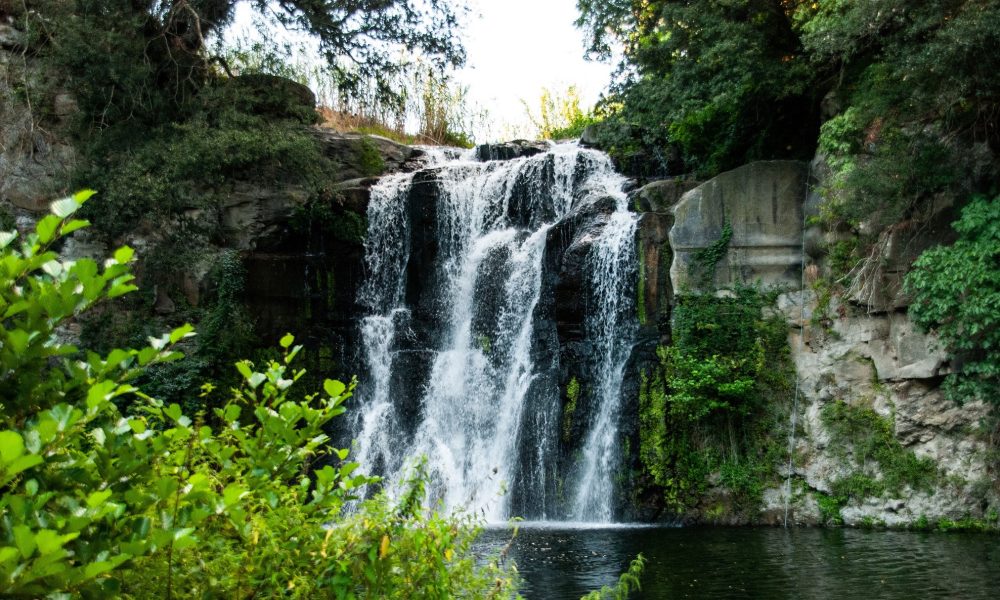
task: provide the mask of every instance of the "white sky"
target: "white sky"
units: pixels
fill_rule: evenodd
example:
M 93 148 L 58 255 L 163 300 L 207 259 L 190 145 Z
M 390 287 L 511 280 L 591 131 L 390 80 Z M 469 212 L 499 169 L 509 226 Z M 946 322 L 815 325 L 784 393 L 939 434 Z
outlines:
M 488 109 L 490 118 L 489 137 L 504 138 L 531 134 L 522 99 L 537 113 L 540 95 L 544 87 L 558 94 L 575 84 L 585 109 L 591 107 L 609 83 L 613 64 L 583 60 L 585 45 L 583 33 L 573 25 L 578 15 L 575 0 L 465 0 L 471 10 L 461 36 L 467 51 L 467 64 L 457 75 L 457 80 L 468 87 L 469 99 L 473 105 Z M 225 36 L 253 37 L 251 24 L 253 12 L 245 3 L 238 5 L 234 26 Z M 477 142 L 487 141 L 483 132 L 477 132 Z
M 575 0 L 469 0 L 471 22 L 463 36 L 467 52 L 467 65 L 458 75 L 459 80 L 469 86 L 471 100 L 488 109 L 495 122 L 516 125 L 526 122 L 522 98 L 537 112 L 541 90 L 546 87 L 553 91 L 563 91 L 572 84 L 576 86 L 586 107 L 590 107 L 609 83 L 613 65 L 584 60 L 584 35 L 573 24 L 578 15 Z

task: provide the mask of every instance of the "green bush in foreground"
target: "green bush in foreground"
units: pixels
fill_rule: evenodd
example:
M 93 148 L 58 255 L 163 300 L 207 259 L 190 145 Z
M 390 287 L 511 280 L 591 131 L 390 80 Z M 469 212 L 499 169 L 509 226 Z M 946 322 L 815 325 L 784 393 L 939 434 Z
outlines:
M 404 499 L 395 504 L 383 496 L 362 503 L 348 516 L 342 509 L 371 478 L 355 475 L 356 463 L 345 462 L 347 451 L 332 448 L 323 427 L 341 413 L 353 387 L 327 379 L 320 394 L 296 395 L 294 384 L 304 373 L 290 366 L 300 349 L 289 335 L 282 340 L 283 356 L 258 368 L 246 361 L 236 364 L 242 381 L 211 414 L 185 415 L 177 404 L 165 405 L 128 383 L 147 367 L 180 358 L 173 346 L 193 333 L 188 325 L 151 341 L 141 350 L 113 350 L 104 356 L 82 351 L 61 341 L 60 330 L 93 305 L 132 291 L 131 249 L 121 248 L 101 266 L 92 260 L 62 261 L 50 248 L 59 238 L 89 223 L 71 218 L 91 193 L 54 202 L 51 214 L 40 221 L 35 232 L 19 240 L 15 232 L 0 232 L 0 561 L 0 591 L 6 598 L 209 597 L 377 598 L 508 597 L 515 592 L 515 573 L 494 561 L 477 561 L 470 549 L 478 529 L 470 517 L 443 517 L 421 505 L 422 483 L 419 468 Z M 115 403 L 127 399 L 131 409 L 127 415 Z M 211 385 L 204 386 L 204 395 L 217 393 Z

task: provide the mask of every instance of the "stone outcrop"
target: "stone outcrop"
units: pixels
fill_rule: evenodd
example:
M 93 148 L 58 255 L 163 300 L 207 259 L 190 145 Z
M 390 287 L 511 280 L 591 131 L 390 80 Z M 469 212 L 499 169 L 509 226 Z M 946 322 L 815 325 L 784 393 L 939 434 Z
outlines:
M 539 141 L 515 140 L 509 142 L 479 145 L 476 149 L 476 157 L 478 161 L 507 160 L 535 155 L 549 150 L 549 142 Z
M 42 72 L 33 52 L 28 52 L 24 45 L 25 35 L 12 25 L 0 23 L 0 210 L 23 217 L 25 226 L 30 222 L 32 214 L 45 211 L 53 198 L 65 193 L 68 175 L 77 162 L 77 153 L 68 140 L 65 130 L 66 123 L 77 111 L 75 100 L 66 91 L 52 88 L 54 76 Z
M 814 525 L 823 523 L 817 504 L 818 494 L 830 494 L 834 482 L 857 472 L 858 465 L 850 447 L 835 438 L 822 413 L 834 401 L 862 409 L 871 409 L 892 425 L 894 439 L 917 457 L 933 461 L 937 474 L 932 490 L 915 490 L 907 486 L 900 494 L 890 493 L 845 504 L 840 515 L 846 525 L 879 524 L 890 526 L 910 526 L 923 517 L 933 522 L 938 519 L 985 518 L 988 507 L 998 503 L 990 472 L 990 445 L 986 436 L 977 433 L 982 420 L 989 414 L 989 407 L 978 401 L 960 405 L 946 399 L 939 385 L 941 375 L 947 371 L 947 361 L 932 337 L 917 331 L 904 313 L 870 314 L 853 309 L 842 315 L 835 306 L 827 328 L 802 321 L 801 314 L 811 315 L 818 309 L 812 292 L 785 295 L 777 307 L 793 326 L 789 339 L 798 376 L 798 422 L 793 469 L 794 492 L 790 500 L 790 519 L 799 524 Z M 781 488 L 766 495 L 765 513 L 782 513 L 787 494 Z M 870 463 L 865 466 L 876 480 L 882 477 L 883 464 Z
M 993 479 L 992 445 L 982 426 L 992 409 L 981 402 L 956 403 L 947 399 L 939 386 L 952 367 L 935 337 L 919 330 L 905 314 L 909 300 L 902 290 L 902 281 L 916 257 L 927 248 L 953 239 L 949 224 L 955 217 L 949 202 L 942 199 L 926 214 L 892 227 L 879 241 L 877 258 L 863 275 L 868 279 L 820 303 L 814 291 L 803 288 L 802 265 L 809 265 L 811 279 L 825 263 L 825 249 L 833 234 L 811 227 L 803 231 L 804 216 L 816 214 L 821 201 L 809 176 L 824 176 L 821 158 L 810 169 L 805 163 L 782 161 L 754 163 L 720 175 L 700 185 L 676 180 L 657 181 L 631 193 L 633 208 L 641 214 L 637 240 L 639 255 L 639 293 L 637 307 L 642 326 L 634 360 L 640 366 L 651 358 L 655 345 L 670 343 L 670 315 L 674 294 L 700 290 L 721 290 L 736 284 L 759 284 L 787 289 L 767 311 L 784 319 L 789 327 L 789 341 L 797 378 L 797 396 L 774 400 L 788 409 L 788 423 L 796 422 L 792 465 L 775 465 L 776 475 L 792 484 L 765 490 L 759 512 L 749 515 L 733 512 L 731 495 L 716 476 L 702 506 L 678 518 L 690 522 L 782 524 L 788 507 L 789 522 L 804 525 L 830 524 L 830 501 L 839 482 L 856 475 L 881 481 L 894 466 L 855 456 L 853 444 L 838 435 L 828 414 L 836 403 L 872 415 L 889 428 L 894 452 L 931 462 L 934 474 L 920 490 L 907 485 L 864 498 L 836 499 L 839 519 L 847 526 L 876 525 L 903 527 L 925 520 L 983 518 L 1000 505 L 1000 495 Z M 726 222 L 732 227 L 732 239 L 707 281 L 697 278 L 697 253 L 718 244 Z M 671 266 L 665 281 L 664 260 Z
M 719 241 L 727 223 L 732 229 L 732 237 L 725 255 L 709 276 L 713 288 L 759 282 L 765 286 L 798 287 L 801 281 L 803 209 L 809 167 L 804 163 L 793 161 L 770 161 L 753 163 L 722 174 L 686 193 L 673 208 L 674 224 L 670 231 L 670 244 L 674 253 L 671 277 L 673 289 L 695 289 L 701 286 L 691 275 L 703 266 L 698 264 L 698 253 Z

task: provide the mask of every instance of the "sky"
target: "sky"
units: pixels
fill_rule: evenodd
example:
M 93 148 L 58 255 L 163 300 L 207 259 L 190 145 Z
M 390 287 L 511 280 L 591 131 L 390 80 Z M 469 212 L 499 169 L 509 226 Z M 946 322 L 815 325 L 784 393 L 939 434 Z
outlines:
M 573 25 L 577 17 L 576 0 L 466 0 L 470 10 L 462 36 L 467 52 L 467 65 L 456 74 L 456 80 L 468 88 L 468 99 L 473 106 L 488 109 L 491 125 L 488 132 L 477 132 L 477 141 L 486 141 L 483 137 L 497 138 L 531 134 L 523 100 L 537 113 L 542 88 L 547 88 L 554 93 L 563 92 L 571 85 L 576 86 L 584 107 L 592 106 L 610 81 L 613 64 L 584 60 L 585 40 L 582 32 Z M 252 10 L 242 2 L 238 7 L 235 23 L 231 31 L 238 35 L 250 29 Z
M 606 88 L 611 78 L 612 64 L 584 60 L 585 41 L 583 33 L 573 25 L 578 15 L 575 0 L 470 0 L 470 23 L 463 37 L 467 51 L 467 65 L 458 75 L 458 79 L 468 86 L 471 99 L 489 110 L 495 122 L 515 124 L 526 121 L 522 98 L 536 111 L 542 88 L 563 92 L 570 84 L 577 87 L 584 105 L 591 106 Z

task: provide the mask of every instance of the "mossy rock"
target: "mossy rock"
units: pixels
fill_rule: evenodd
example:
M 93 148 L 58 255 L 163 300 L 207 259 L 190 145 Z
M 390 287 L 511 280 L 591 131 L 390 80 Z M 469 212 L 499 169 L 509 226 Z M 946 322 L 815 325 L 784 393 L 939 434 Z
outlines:
M 307 86 L 283 77 L 266 74 L 248 74 L 235 77 L 229 82 L 236 107 L 243 112 L 279 119 L 293 119 L 311 125 L 318 121 L 315 93 Z

